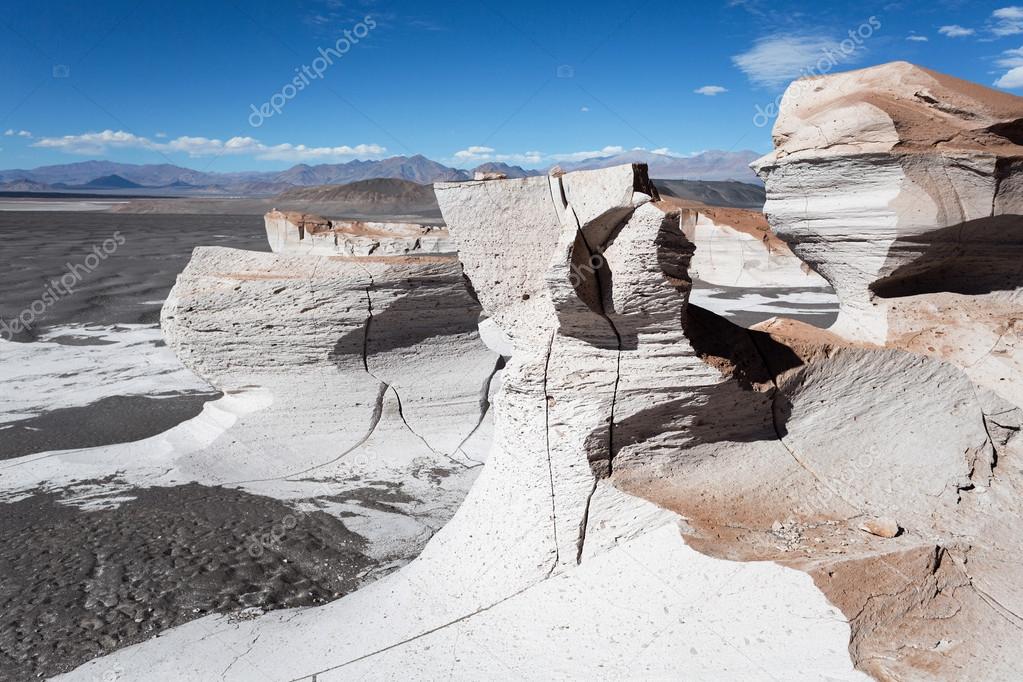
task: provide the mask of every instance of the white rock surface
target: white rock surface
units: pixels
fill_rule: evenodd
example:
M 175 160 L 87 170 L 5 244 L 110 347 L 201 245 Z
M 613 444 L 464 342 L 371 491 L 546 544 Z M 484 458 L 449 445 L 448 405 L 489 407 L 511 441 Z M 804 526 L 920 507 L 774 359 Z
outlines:
M 159 638 L 88 664 L 59 679 L 86 680 L 107 670 L 119 671 L 123 679 L 180 680 L 293 679 L 297 680 L 490 679 L 716 679 L 724 676 L 756 680 L 864 680 L 868 678 L 850 669 L 843 643 L 849 628 L 803 574 L 768 563 L 735 564 L 700 555 L 683 545 L 672 517 L 632 497 L 629 510 L 618 506 L 614 518 L 639 518 L 648 523 L 640 534 L 622 539 L 580 565 L 481 608 L 448 608 L 458 597 L 418 568 L 421 560 L 343 599 L 313 610 L 276 612 L 248 622 L 211 616 L 171 630 Z M 484 564 L 464 568 L 480 581 L 493 582 L 504 558 L 496 555 Z

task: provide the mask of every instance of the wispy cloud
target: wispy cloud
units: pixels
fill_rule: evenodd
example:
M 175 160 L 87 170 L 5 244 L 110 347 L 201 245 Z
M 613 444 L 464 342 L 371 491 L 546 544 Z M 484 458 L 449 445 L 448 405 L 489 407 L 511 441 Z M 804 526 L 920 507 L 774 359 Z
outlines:
M 858 47 L 851 51 L 843 49 L 841 42 L 824 35 L 799 35 L 778 34 L 758 39 L 750 50 L 732 57 L 733 62 L 754 84 L 767 87 L 777 87 L 786 85 L 792 80 L 804 75 L 829 70 L 817 68 L 818 64 L 827 63 L 831 69 L 837 64 L 854 62 L 862 50 Z
M 916 42 L 928 42 L 929 38 L 926 36 L 915 34 L 907 36 L 906 40 Z
M 492 158 L 492 155 L 497 151 L 493 148 L 484 146 L 471 146 L 467 148 L 459 151 L 454 154 L 454 158 L 470 160 L 480 158 Z
M 381 27 L 388 29 L 402 28 L 426 32 L 442 32 L 450 29 L 429 15 L 400 12 L 385 6 L 377 0 L 310 0 L 304 20 L 322 35 L 338 35 L 345 29 L 369 16 Z
M 975 29 L 965 27 L 958 25 L 946 25 L 939 28 L 938 32 L 941 34 L 951 38 L 965 37 L 974 35 L 976 33 Z
M 678 158 L 687 158 L 698 155 L 703 152 L 695 152 L 688 154 L 677 153 L 666 147 L 651 150 L 641 147 L 628 148 L 618 145 L 610 145 L 600 149 L 561 153 L 547 153 L 539 151 L 533 151 L 522 153 L 501 153 L 491 147 L 479 146 L 471 146 L 457 152 L 448 161 L 455 165 L 480 164 L 488 162 L 499 162 L 530 167 L 546 167 L 561 163 L 579 162 L 594 158 L 600 158 L 618 155 L 628 152 L 648 152 Z
M 455 152 L 452 157 L 452 161 L 456 164 L 479 164 L 489 162 L 497 162 L 518 165 L 540 165 L 547 156 L 538 151 L 531 151 L 523 153 L 499 153 L 494 148 L 483 146 L 469 146 L 468 148 Z
M 100 155 L 114 149 L 137 149 L 167 153 L 183 153 L 193 158 L 226 155 L 247 155 L 261 160 L 300 161 L 319 160 L 323 161 L 383 156 L 387 148 L 374 144 L 361 144 L 353 146 L 315 147 L 289 143 L 267 145 L 252 137 L 234 137 L 227 140 L 194 136 L 183 136 L 164 142 L 159 142 L 124 131 L 105 130 L 100 132 L 54 137 L 42 137 L 31 146 L 57 150 L 68 153 L 86 155 Z
M 1023 33 L 1023 7 L 1019 6 L 1010 6 L 995 10 L 992 14 L 992 21 L 991 32 L 998 37 L 1004 37 Z
M 31 132 L 26 130 L 7 129 L 4 133 L 5 136 L 11 137 L 16 136 L 26 138 L 32 138 L 33 136 Z
M 498 162 L 536 167 L 564 162 L 580 161 L 596 157 L 605 157 L 622 153 L 627 150 L 621 146 L 608 146 L 598 150 L 588 150 L 566 153 L 547 153 L 539 151 L 530 151 L 522 153 L 501 153 L 493 148 L 484 146 L 471 146 L 454 153 L 450 161 L 456 164 L 479 164 L 489 162 Z
M 998 66 L 1008 69 L 994 84 L 998 87 L 1009 89 L 1018 89 L 1023 88 L 1023 47 L 1018 48 L 1005 51 L 1000 58 L 996 62 Z
M 727 88 L 716 85 L 707 85 L 696 89 L 693 93 L 709 96 L 716 96 L 716 95 L 728 92 Z

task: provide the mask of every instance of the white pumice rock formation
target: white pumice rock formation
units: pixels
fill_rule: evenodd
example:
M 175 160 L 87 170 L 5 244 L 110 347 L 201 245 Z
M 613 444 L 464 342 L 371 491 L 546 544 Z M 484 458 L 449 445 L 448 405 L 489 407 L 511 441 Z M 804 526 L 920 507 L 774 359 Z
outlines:
M 327 256 L 354 256 L 441 255 L 453 255 L 453 250 L 446 230 L 442 227 L 415 224 L 332 220 L 309 214 L 274 210 L 265 216 L 265 225 L 270 246 L 275 253 Z
M 713 676 L 862 679 L 845 652 L 850 630 L 805 574 L 768 564 L 732 564 L 694 553 L 682 541 L 679 516 L 616 489 L 607 477 L 641 468 L 649 451 L 666 458 L 692 442 L 685 432 L 707 418 L 699 408 L 711 396 L 724 396 L 712 415 L 734 402 L 743 389 L 687 340 L 690 323 L 683 314 L 689 286 L 686 268 L 692 250 L 681 231 L 678 214 L 660 211 L 643 167 L 624 167 L 546 177 L 437 185 L 439 203 L 489 323 L 499 326 L 512 353 L 494 404 L 494 442 L 484 471 L 457 513 L 410 565 L 354 594 L 322 608 L 289 615 L 273 614 L 227 627 L 217 618 L 205 619 L 77 670 L 72 679 L 112 665 L 160 679 L 175 674 L 198 678 L 211 669 L 225 679 L 243 679 L 257 669 L 274 678 L 331 680 L 364 675 L 377 680 L 400 675 L 547 679 L 610 675 L 630 677 Z M 741 621 L 741 648 L 719 633 Z M 173 653 L 185 648 L 191 653 L 185 662 Z M 758 407 L 764 412 L 770 398 L 760 397 Z M 327 647 L 321 633 L 333 632 Z M 778 458 L 789 455 L 776 443 Z
M 1023 99 L 900 62 L 854 72 L 797 81 L 786 93 L 774 131 L 776 150 L 753 164 L 767 185 L 766 212 L 776 233 L 833 285 L 841 300 L 841 312 L 834 330 L 846 337 L 873 344 L 893 346 L 949 360 L 966 369 L 973 379 L 1017 404 L 1023 404 L 1023 357 L 1019 340 L 1023 294 L 1019 263 L 1023 252 Z
M 843 300 L 843 319 L 829 332 L 778 319 L 757 330 L 742 329 L 688 302 L 694 249 L 677 211 L 663 209 L 643 166 L 437 185 L 438 201 L 486 320 L 484 334 L 509 360 L 493 403 L 493 438 L 485 469 L 453 518 L 410 564 L 346 598 L 317 609 L 270 614 L 242 622 L 205 618 L 77 669 L 68 679 L 86 679 L 111 667 L 151 679 L 340 679 L 400 677 L 789 679 L 1000 680 L 1018 677 L 1023 586 L 1023 441 L 1019 378 L 1009 373 L 997 381 L 955 352 L 921 351 L 893 332 L 903 311 L 927 333 L 969 343 L 976 338 L 955 311 L 1011 316 L 1016 292 L 1003 289 L 1018 265 L 1011 227 L 1016 224 L 1014 159 L 993 137 L 1016 136 L 1015 102 L 906 64 L 819 79 L 788 93 L 777 136 L 780 150 L 759 165 L 768 185 L 768 212 L 778 232 L 833 285 Z M 940 252 L 940 273 L 984 266 L 999 276 L 978 290 L 916 291 L 911 285 L 936 282 L 914 239 L 968 223 L 975 219 L 999 226 L 981 251 Z M 248 350 L 234 350 L 229 332 L 202 370 L 219 381 L 267 381 Z M 238 305 L 213 256 L 189 280 L 219 306 Z M 177 303 L 198 322 L 188 336 L 202 338 L 205 312 Z M 338 278 L 329 286 L 350 291 L 328 264 L 308 277 Z M 982 196 L 966 189 L 992 187 L 985 219 Z M 284 356 L 294 368 L 303 365 L 301 348 Z M 991 185 L 983 169 L 1002 179 Z

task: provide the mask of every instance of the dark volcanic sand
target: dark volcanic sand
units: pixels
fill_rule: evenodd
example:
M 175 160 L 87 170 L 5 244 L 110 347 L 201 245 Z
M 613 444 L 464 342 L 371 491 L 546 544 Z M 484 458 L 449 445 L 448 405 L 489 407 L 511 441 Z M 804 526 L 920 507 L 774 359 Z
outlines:
M 0 424 L 0 460 L 13 458 L 46 451 L 84 448 L 137 441 L 160 434 L 181 423 L 198 415 L 206 402 L 219 398 L 222 394 L 215 392 L 180 394 L 169 396 L 112 396 L 84 406 L 56 409 L 31 418 Z
M 0 268 L 0 322 L 9 323 L 42 297 L 50 283 L 68 273 L 67 265 L 82 266 L 95 245 L 100 247 L 118 232 L 123 242 L 92 271 L 84 271 L 72 294 L 62 296 L 32 321 L 32 328 L 11 338 L 1 323 L 0 334 L 12 341 L 31 342 L 50 328 L 70 324 L 111 326 L 129 324 L 158 325 L 163 302 L 197 246 L 208 245 L 269 252 L 262 216 L 249 215 L 125 215 L 83 212 L 0 212 L 0 240 L 5 263 Z M 159 399 L 155 396 L 113 396 L 82 407 L 56 409 L 34 417 L 0 425 L 0 460 L 50 450 L 72 449 L 134 441 L 160 433 L 200 413 L 203 403 L 218 396 L 212 392 Z M 67 332 L 49 340 L 65 346 L 104 345 L 114 342 Z M 0 347 L 0 364 L 6 360 Z
M 72 323 L 105 325 L 139 323 L 158 325 L 162 303 L 196 246 L 220 246 L 259 251 L 269 251 L 262 217 L 255 215 L 132 215 L 85 212 L 0 212 L 0 241 L 3 245 L 3 266 L 0 270 L 0 319 L 7 321 L 16 317 L 33 302 L 41 298 L 48 284 L 68 272 L 66 264 L 81 265 L 94 246 L 101 246 L 118 231 L 124 242 L 93 271 L 83 275 L 72 295 L 62 297 L 38 317 L 32 330 L 15 337 L 15 341 L 32 341 L 45 328 Z
M 64 673 L 93 658 L 155 636 L 158 632 L 213 612 L 235 612 L 251 607 L 272 609 L 320 604 L 356 589 L 359 576 L 373 563 L 363 553 L 364 539 L 347 530 L 342 522 L 322 512 L 300 513 L 278 501 L 235 490 L 194 485 L 133 491 L 137 499 L 112 510 L 86 512 L 59 504 L 59 494 L 41 493 L 23 501 L 0 505 L 0 680 L 24 680 Z

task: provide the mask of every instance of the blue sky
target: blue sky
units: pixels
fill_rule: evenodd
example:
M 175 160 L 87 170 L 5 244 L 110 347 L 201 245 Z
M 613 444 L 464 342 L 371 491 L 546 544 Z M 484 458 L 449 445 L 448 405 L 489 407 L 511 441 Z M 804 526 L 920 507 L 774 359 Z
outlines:
M 789 79 L 822 63 L 831 72 L 901 59 L 1023 95 L 1023 5 L 965 0 L 814 2 L 744 0 L 693 2 L 483 0 L 435 3 L 376 0 L 240 0 L 12 1 L 0 12 L 0 168 L 28 167 L 98 158 L 140 163 L 174 163 L 204 170 L 264 169 L 417 153 L 464 167 L 495 159 L 537 167 L 603 150 L 642 148 L 684 155 L 707 149 L 766 151 L 770 146 L 770 125 L 758 125 Z M 862 38 L 842 47 L 851 30 Z

